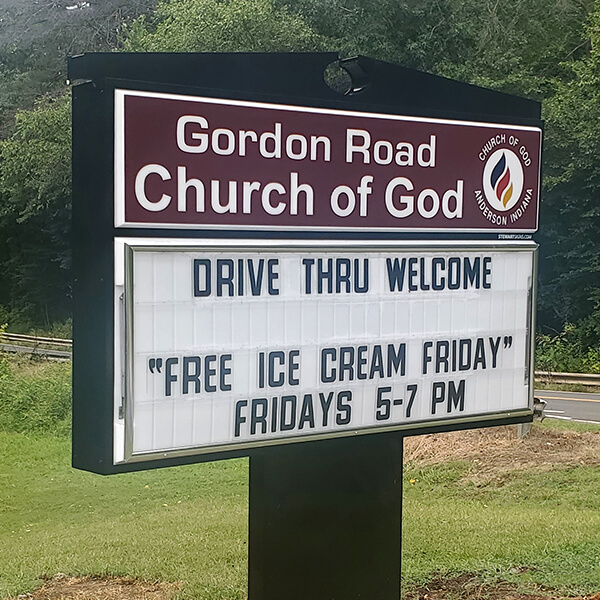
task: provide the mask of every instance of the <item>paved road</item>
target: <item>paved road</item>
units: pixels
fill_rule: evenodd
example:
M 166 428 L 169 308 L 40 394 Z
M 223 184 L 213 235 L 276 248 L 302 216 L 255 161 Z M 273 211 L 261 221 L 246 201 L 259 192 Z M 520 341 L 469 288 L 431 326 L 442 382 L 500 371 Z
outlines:
M 535 396 L 547 402 L 545 413 L 547 417 L 582 422 L 596 423 L 600 424 L 600 394 L 543 390 L 535 390 Z

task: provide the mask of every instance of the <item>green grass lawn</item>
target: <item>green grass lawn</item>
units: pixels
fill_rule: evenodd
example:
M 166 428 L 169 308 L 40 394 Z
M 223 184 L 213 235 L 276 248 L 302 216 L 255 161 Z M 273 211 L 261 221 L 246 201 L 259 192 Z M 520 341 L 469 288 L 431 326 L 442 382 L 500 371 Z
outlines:
M 60 572 L 72 575 L 128 575 L 149 580 L 182 581 L 181 598 L 234 600 L 246 597 L 248 481 L 248 463 L 243 459 L 104 477 L 74 470 L 70 466 L 70 439 L 64 432 L 63 394 L 68 386 L 68 367 L 3 366 L 0 374 L 0 426 L 0 600 L 33 590 L 43 578 Z M 403 560 L 404 588 L 426 582 L 436 572 L 455 574 L 471 571 L 486 577 L 556 587 L 564 594 L 600 592 L 600 470 L 588 466 L 562 467 L 543 472 L 532 469 L 511 472 L 482 484 L 463 477 L 471 466 L 463 461 L 421 468 L 408 465 L 405 476 Z M 37 399 L 38 413 L 29 428 L 25 415 L 37 412 L 27 403 Z M 55 382 L 48 387 L 39 383 L 45 378 Z M 10 402 L 5 390 L 12 389 Z
M 62 572 L 70 575 L 89 574 L 129 575 L 151 580 L 181 581 L 185 583 L 184 598 L 236 599 L 245 597 L 247 549 L 247 461 L 240 460 L 104 477 L 74 470 L 69 465 L 69 439 L 41 438 L 5 433 L 0 435 L 0 454 L 3 460 L 0 475 L 0 599 L 28 591 L 37 585 L 41 576 Z
M 558 468 L 549 472 L 536 472 L 531 469 L 509 473 L 500 480 L 481 485 L 461 479 L 468 465 L 456 463 L 405 473 L 415 484 L 406 483 L 404 501 L 403 575 L 406 584 L 424 583 L 436 571 L 457 574 L 464 572 L 478 572 L 484 576 L 522 583 L 531 582 L 556 588 L 564 595 L 600 592 L 600 471 L 593 467 Z

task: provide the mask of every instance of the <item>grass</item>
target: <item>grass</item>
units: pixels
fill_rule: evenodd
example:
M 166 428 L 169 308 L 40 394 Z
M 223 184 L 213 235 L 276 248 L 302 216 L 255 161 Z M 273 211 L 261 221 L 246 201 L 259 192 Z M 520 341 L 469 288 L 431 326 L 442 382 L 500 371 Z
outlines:
M 535 390 L 564 391 L 571 392 L 594 393 L 600 393 L 600 387 L 596 386 L 575 384 L 567 384 L 549 383 L 537 380 L 535 381 Z
M 245 597 L 246 576 L 247 502 L 247 463 L 241 460 L 136 473 L 105 478 L 71 469 L 69 465 L 69 438 L 46 438 L 4 433 L 0 435 L 0 455 L 4 457 L 0 483 L 0 598 L 27 592 L 39 584 L 41 577 L 62 572 L 71 574 L 131 575 L 151 580 L 184 581 L 186 598 L 234 599 Z
M 426 582 L 434 571 L 455 574 L 463 572 L 478 572 L 510 581 L 533 582 L 558 589 L 560 593 L 569 595 L 597 592 L 600 588 L 600 476 L 598 469 L 589 467 L 565 468 L 543 473 L 527 471 L 510 473 L 505 479 L 481 486 L 462 480 L 467 465 L 458 464 L 430 467 L 421 472 L 406 473 L 415 483 L 406 485 L 404 504 L 403 574 L 405 585 L 410 586 Z M 523 574 L 520 567 L 529 567 Z
M 180 598 L 208 600 L 237 600 L 246 597 L 248 481 L 248 461 L 236 460 L 103 477 L 70 468 L 70 443 L 64 393 L 69 397 L 69 368 L 63 364 L 31 364 L 10 362 L 9 366 L 0 362 L 0 544 L 0 600 L 29 592 L 41 583 L 41 578 L 61 572 L 71 575 L 128 575 L 146 579 L 183 582 Z M 461 461 L 420 468 L 407 466 L 405 476 L 403 539 L 403 575 L 405 590 L 428 581 L 436 573 L 459 574 L 467 571 L 528 585 L 548 585 L 567 595 L 600 592 L 600 471 L 583 465 L 542 472 L 536 469 L 513 471 L 480 483 L 467 476 L 472 465 Z M 596 426 L 547 421 L 535 427 L 599 431 Z
M 600 426 L 593 423 L 588 423 L 558 419 L 547 417 L 541 423 L 537 423 L 536 426 L 542 429 L 548 429 L 558 431 L 573 431 L 582 433 L 589 432 L 596 432 L 600 431 Z
M 51 362 L 31 360 L 30 358 L 17 357 L 12 359 L 0 359 L 0 431 L 27 433 L 43 433 L 47 435 L 64 435 L 69 432 L 71 403 L 71 364 L 67 362 Z

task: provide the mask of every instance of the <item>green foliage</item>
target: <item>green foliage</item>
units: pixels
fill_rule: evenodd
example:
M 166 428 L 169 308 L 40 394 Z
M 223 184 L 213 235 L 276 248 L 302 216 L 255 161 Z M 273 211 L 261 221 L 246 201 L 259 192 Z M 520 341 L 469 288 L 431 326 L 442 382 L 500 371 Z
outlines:
M 583 353 L 575 332 L 575 327 L 571 324 L 567 324 L 564 329 L 560 334 L 553 336 L 546 334 L 541 334 L 536 337 L 536 348 L 535 369 L 538 370 L 552 372 L 576 372 L 580 371 L 583 360 Z
M 4 198 L 2 214 L 14 214 L 20 223 L 46 212 L 53 205 L 64 204 L 70 193 L 70 154 L 71 144 L 70 99 L 67 95 L 56 99 L 41 101 L 35 110 L 19 112 L 16 117 L 16 130 L 10 138 L 1 142 L 0 147 L 2 162 L 1 190 Z
M 0 360 L 0 432 L 34 433 L 40 435 L 66 435 L 70 430 L 71 400 L 71 364 L 66 362 L 35 362 L 5 358 Z
M 73 335 L 73 326 L 72 319 L 70 317 L 64 321 L 55 322 L 44 328 L 34 327 L 28 327 L 26 331 L 30 334 L 41 337 L 47 337 L 61 339 L 72 339 Z M 11 328 L 15 331 L 15 329 Z
M 149 11 L 153 6 L 156 0 L 104 0 L 90 3 L 80 9 L 66 10 L 66 5 L 77 3 L 52 0 L 2 0 L 0 20 L 0 138 L 13 132 L 12 121 L 15 110 L 33 108 L 37 99 L 46 94 L 62 93 L 66 79 L 67 57 L 87 52 L 112 50 L 117 44 L 118 33 L 123 23 Z
M 594 322 L 582 323 L 589 335 L 588 343 L 600 344 L 600 333 L 598 329 L 598 305 L 600 298 L 600 254 L 597 249 L 600 238 L 600 117 L 600 26 L 600 2 L 596 2 L 587 29 L 591 51 L 587 56 L 564 65 L 570 75 L 569 79 L 554 82 L 555 93 L 544 105 L 544 117 L 546 121 L 545 158 L 545 193 L 542 207 L 541 240 L 542 263 L 540 304 L 542 321 L 559 324 L 568 321 L 576 322 L 586 318 L 595 311 Z
M 293 14 L 284 8 L 275 8 L 271 0 L 161 0 L 152 19 L 146 19 L 143 15 L 125 30 L 123 44 L 124 50 L 136 52 L 221 52 L 244 51 L 262 52 L 271 51 L 313 51 L 324 45 L 322 38 L 315 34 L 301 16 Z
M 589 346 L 583 341 L 581 329 L 572 324 L 567 323 L 558 335 L 540 334 L 536 337 L 535 369 L 550 372 L 586 373 L 600 374 L 600 345 Z
M 70 221 L 71 143 L 70 102 L 68 95 L 55 99 L 43 99 L 34 110 L 19 112 L 16 117 L 16 128 L 11 137 L 0 142 L 0 227 L 3 243 L 0 247 L 0 303 L 8 306 L 15 315 L 42 324 L 65 318 L 69 315 L 70 275 Z
M 343 56 L 361 54 L 501 90 L 543 100 L 546 125 L 544 161 L 544 193 L 541 211 L 541 248 L 538 322 L 547 330 L 561 330 L 565 323 L 576 323 L 585 348 L 600 346 L 600 204 L 600 2 L 596 0 L 505 0 L 383 0 L 377 3 L 361 0 L 159 0 L 154 13 L 148 14 L 155 0 L 108 0 L 87 11 L 66 11 L 53 2 L 45 16 L 48 32 L 32 31 L 22 18 L 31 7 L 25 0 L 8 0 L 5 19 L 0 23 L 4 43 L 0 43 L 0 113 L 6 107 L 5 117 L 17 106 L 30 107 L 33 97 L 64 90 L 64 54 L 120 47 L 133 52 L 160 51 L 195 52 L 340 50 Z M 14 132 L 0 147 L 0 301 L 15 322 L 46 326 L 69 317 L 69 257 L 70 139 L 68 99 L 43 100 L 34 110 L 17 112 L 14 126 L 2 128 Z
M 544 192 L 541 210 L 540 312 L 539 323 L 559 330 L 567 322 L 578 322 L 591 314 L 600 297 L 600 254 L 597 249 L 600 237 L 600 91 L 598 56 L 600 49 L 600 4 L 591 0 L 573 2 L 562 0 L 508 0 L 500 3 L 493 0 L 425 0 L 421 2 L 387 0 L 377 3 L 376 11 L 368 0 L 278 0 L 302 15 L 317 32 L 335 42 L 345 55 L 362 54 L 480 85 L 543 100 L 546 123 L 544 162 Z M 600 334 L 588 323 L 590 345 L 600 345 Z
M 560 61 L 580 57 L 585 51 L 586 41 L 583 26 L 591 5 L 590 0 L 567 2 L 563 0 L 509 0 L 500 3 L 492 0 L 424 0 L 417 2 L 410 0 L 384 0 L 374 5 L 368 0 L 279 0 L 279 4 L 286 6 L 302 15 L 317 32 L 335 42 L 345 55 L 361 54 L 483 85 L 539 96 L 544 91 L 546 79 L 561 73 Z
M 572 2 L 563 0 L 532 0 L 525 2 L 514 0 L 499 3 L 492 0 L 446 0 L 451 21 L 442 28 L 452 31 L 453 45 L 452 52 L 446 59 L 442 58 L 438 71 L 442 74 L 481 85 L 541 99 L 549 95 L 549 79 L 563 76 L 562 62 L 584 56 L 589 45 L 583 27 L 593 1 Z
M 593 347 L 588 349 L 586 354 L 583 360 L 583 372 L 586 373 L 596 374 L 600 374 L 600 347 Z
M 56 321 L 63 321 L 70 316 L 70 265 L 71 123 L 69 96 L 42 99 L 33 110 L 20 111 L 16 114 L 14 132 L 0 144 L 0 304 L 10 315 L 12 323 L 47 329 Z M 294 51 L 311 50 L 323 43 L 301 19 L 285 9 L 275 9 L 269 0 L 197 0 L 161 3 L 151 22 L 143 17 L 133 23 L 124 36 L 125 49 L 133 51 Z M 9 72 L 2 68 L 2 55 L 0 51 L 0 81 Z

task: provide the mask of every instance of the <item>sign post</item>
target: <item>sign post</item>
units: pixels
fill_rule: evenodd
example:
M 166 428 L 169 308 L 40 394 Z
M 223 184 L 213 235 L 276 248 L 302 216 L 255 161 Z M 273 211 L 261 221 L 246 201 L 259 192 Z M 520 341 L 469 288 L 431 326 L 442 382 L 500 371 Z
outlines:
M 292 598 L 373 598 L 400 599 L 402 498 L 402 435 L 380 434 L 366 438 L 353 438 L 282 447 L 275 453 L 265 451 L 252 456 L 250 462 L 249 575 L 249 598 L 272 600 L 286 596 Z
M 321 74 L 336 55 L 108 55 L 79 56 L 69 63 L 74 86 L 74 264 L 75 268 L 73 465 L 103 474 L 242 456 L 250 456 L 249 593 L 251 600 L 399 597 L 403 435 L 531 421 L 536 256 L 541 138 L 538 104 L 361 58 L 345 64 L 351 74 L 361 73 L 360 93 L 341 96 L 326 87 Z M 249 72 L 262 72 L 261 86 L 246 77 Z

